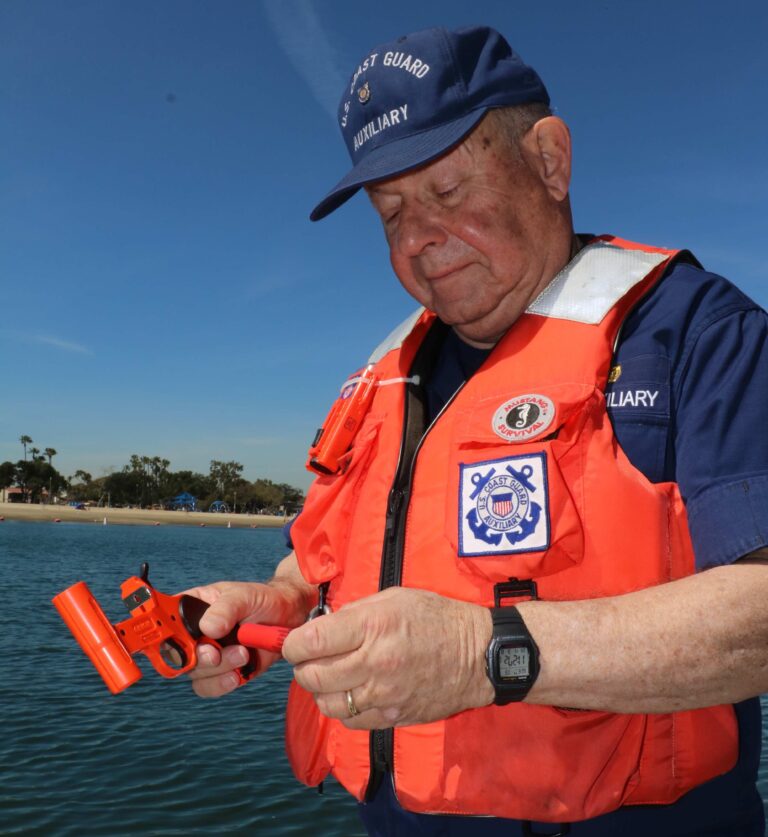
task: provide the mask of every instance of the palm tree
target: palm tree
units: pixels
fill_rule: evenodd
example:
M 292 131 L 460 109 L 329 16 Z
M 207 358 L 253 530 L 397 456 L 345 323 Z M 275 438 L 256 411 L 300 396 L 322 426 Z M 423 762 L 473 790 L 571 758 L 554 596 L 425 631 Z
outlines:
M 24 458 L 26 462 L 27 456 L 27 445 L 33 444 L 33 441 L 31 437 L 27 435 L 22 435 L 19 440 L 22 445 L 23 445 L 24 449 Z
M 33 461 L 37 460 L 39 458 L 40 450 L 40 449 L 36 447 L 33 447 L 29 449 L 32 456 Z M 26 455 L 25 458 L 26 460 Z
M 57 451 L 50 447 L 49 447 L 44 450 L 44 455 L 48 457 L 49 465 L 53 465 L 51 461 L 53 456 L 57 455 Z

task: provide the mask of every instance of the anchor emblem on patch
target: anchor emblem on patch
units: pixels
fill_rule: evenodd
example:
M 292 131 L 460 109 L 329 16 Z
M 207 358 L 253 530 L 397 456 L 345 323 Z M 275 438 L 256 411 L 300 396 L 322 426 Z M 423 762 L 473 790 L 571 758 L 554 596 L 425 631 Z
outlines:
M 546 460 L 544 452 L 512 457 L 469 465 L 460 464 L 460 521 L 459 556 L 491 555 L 542 550 L 549 547 L 548 491 L 546 476 Z

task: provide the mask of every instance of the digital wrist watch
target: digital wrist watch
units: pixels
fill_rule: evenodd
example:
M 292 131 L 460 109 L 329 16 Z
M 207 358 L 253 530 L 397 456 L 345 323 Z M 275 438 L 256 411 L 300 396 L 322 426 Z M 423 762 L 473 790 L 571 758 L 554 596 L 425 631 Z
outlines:
M 486 653 L 486 671 L 495 691 L 495 705 L 501 705 L 524 700 L 539 674 L 539 651 L 521 616 L 514 606 L 490 608 L 493 626 L 493 634 Z

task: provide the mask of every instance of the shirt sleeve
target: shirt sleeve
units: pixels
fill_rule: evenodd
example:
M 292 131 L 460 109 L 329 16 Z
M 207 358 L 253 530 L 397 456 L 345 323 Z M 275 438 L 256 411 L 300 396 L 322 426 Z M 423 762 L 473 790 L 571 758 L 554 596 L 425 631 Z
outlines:
M 688 340 L 681 361 L 678 380 L 673 382 L 675 405 L 673 430 L 676 478 L 687 506 L 690 529 L 699 569 L 731 563 L 755 550 L 768 545 L 768 315 L 758 307 L 732 312 L 702 326 Z
M 298 518 L 301 512 L 298 512 L 295 516 L 284 525 L 282 529 L 282 534 L 284 538 L 286 546 L 289 550 L 293 550 L 294 546 L 291 535 L 291 531 L 294 524 Z

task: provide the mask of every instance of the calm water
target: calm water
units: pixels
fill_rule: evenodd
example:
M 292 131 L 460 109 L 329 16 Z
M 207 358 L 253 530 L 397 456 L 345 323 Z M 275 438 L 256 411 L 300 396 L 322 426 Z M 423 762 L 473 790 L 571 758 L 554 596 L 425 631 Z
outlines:
M 5 671 L 0 686 L 0 708 L 6 732 L 0 744 L 0 834 L 51 835 L 191 835 L 212 833 L 352 837 L 363 834 L 352 800 L 335 783 L 327 782 L 323 797 L 295 782 L 283 751 L 283 710 L 291 669 L 283 662 L 244 688 L 218 702 L 196 699 L 184 677 L 170 682 L 158 676 L 142 656 L 138 661 L 146 677 L 120 695 L 112 697 L 50 603 L 50 597 L 78 580 L 85 580 L 112 622 L 127 618 L 119 597 L 119 582 L 138 572 L 141 561 L 150 560 L 152 583 L 168 594 L 192 585 L 224 578 L 266 578 L 284 553 L 282 535 L 276 530 L 47 524 L 6 521 L 0 525 L 0 568 L 4 578 L 0 609 L 0 645 Z M 768 747 L 764 746 L 761 789 L 768 800 Z
M 337 837 L 363 834 L 352 800 L 335 784 L 327 783 L 324 796 L 295 782 L 283 750 L 283 710 L 291 669 L 282 662 L 243 689 L 217 702 L 197 699 L 185 679 L 166 680 L 157 675 L 144 657 L 137 658 L 145 677 L 122 694 L 112 697 L 50 603 L 50 597 L 78 580 L 85 580 L 112 622 L 127 618 L 119 596 L 119 582 L 138 572 L 141 561 L 150 560 L 150 578 L 159 591 L 171 593 L 197 583 L 224 578 L 266 578 L 285 551 L 279 530 L 266 530 L 5 522 L 0 524 L 0 568 L 4 579 L 0 610 L 0 647 L 5 668 L 0 687 L 0 705 L 5 733 L 0 744 L 0 834 L 83 835 L 191 835 L 207 833 L 289 835 L 315 833 Z

